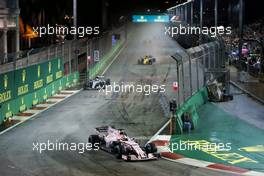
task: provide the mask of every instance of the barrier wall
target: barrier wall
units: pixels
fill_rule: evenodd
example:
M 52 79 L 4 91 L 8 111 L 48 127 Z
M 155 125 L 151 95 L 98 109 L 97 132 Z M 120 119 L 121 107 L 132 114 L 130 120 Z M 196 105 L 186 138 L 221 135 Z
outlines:
M 196 110 L 198 108 L 202 105 L 206 103 L 208 101 L 208 97 L 207 88 L 205 87 L 201 89 L 196 93 L 185 101 L 183 105 L 176 111 L 175 128 L 175 132 L 176 134 L 180 134 L 183 133 L 183 124 L 181 116 L 182 118 L 183 113 L 188 112 L 192 115 L 191 116 L 193 122 L 194 128 L 197 126 L 199 118 L 199 116 Z
M 62 58 L 56 58 L 46 62 L 20 69 L 5 73 L 0 75 L 0 124 L 6 119 L 18 113 L 26 110 L 39 103 L 45 101 L 49 97 L 57 93 L 58 91 L 71 86 L 77 83 L 79 76 L 77 72 L 64 76 L 63 77 L 63 73 Z

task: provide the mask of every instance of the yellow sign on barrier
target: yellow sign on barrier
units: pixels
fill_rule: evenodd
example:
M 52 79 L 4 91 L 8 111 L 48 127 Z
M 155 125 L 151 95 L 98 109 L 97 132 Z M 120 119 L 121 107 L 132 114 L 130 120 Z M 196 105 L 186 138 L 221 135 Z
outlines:
M 193 141 L 187 140 L 189 141 L 182 141 L 187 145 L 194 146 L 194 148 L 198 149 L 201 151 L 206 153 L 219 159 L 227 162 L 231 164 L 235 164 L 243 162 L 249 162 L 258 163 L 258 162 L 254 160 L 237 153 L 233 152 L 228 152 L 230 151 L 224 150 L 219 148 L 219 145 L 215 145 L 215 144 L 210 142 L 206 140 L 197 140 Z
M 264 152 L 264 146 L 262 145 L 257 145 L 255 146 L 251 146 L 247 147 L 239 148 L 239 150 L 249 152 L 257 152 L 261 153 Z
M 0 103 L 10 100 L 12 98 L 11 95 L 11 91 L 10 90 L 2 93 L 0 93 Z

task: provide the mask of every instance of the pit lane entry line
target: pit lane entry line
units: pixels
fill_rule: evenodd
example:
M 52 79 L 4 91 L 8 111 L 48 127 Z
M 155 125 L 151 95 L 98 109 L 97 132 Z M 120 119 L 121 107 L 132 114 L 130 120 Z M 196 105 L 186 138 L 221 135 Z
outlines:
M 119 51 L 109 64 L 102 73 L 103 76 L 105 73 L 110 67 L 113 63 L 118 57 L 123 50 L 126 46 L 128 44 L 125 43 L 124 45 Z

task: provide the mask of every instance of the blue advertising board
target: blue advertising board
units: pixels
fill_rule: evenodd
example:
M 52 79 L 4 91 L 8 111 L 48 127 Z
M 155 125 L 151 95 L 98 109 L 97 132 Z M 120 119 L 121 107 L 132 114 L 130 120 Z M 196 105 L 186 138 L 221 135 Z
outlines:
M 169 21 L 169 16 L 167 15 L 133 15 L 132 17 L 132 21 L 136 23 L 168 23 Z

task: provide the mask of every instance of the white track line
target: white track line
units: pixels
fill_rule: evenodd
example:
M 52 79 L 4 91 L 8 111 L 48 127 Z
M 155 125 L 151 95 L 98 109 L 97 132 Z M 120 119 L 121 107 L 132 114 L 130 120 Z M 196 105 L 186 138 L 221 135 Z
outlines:
M 162 129 L 163 131 L 165 127 L 170 123 L 171 119 L 170 119 L 159 129 L 147 143 L 151 142 L 151 140 L 152 142 L 154 138 L 155 139 L 159 134 L 160 132 L 161 134 Z
M 42 113 L 47 110 L 51 107 L 54 106 L 59 103 L 62 102 L 72 96 L 80 92 L 82 89 L 81 89 L 77 91 L 69 96 L 68 96 L 63 99 L 60 100 L 62 101 L 59 101 L 53 104 L 47 108 L 41 111 L 40 112 L 33 115 L 29 117 L 28 118 L 28 119 L 22 121 L 4 130 L 0 132 L 0 136 L 1 135 L 16 127 L 21 124 L 34 117 L 40 114 L 41 113 Z
M 113 63 L 117 58 L 126 46 L 126 42 L 124 45 L 119 51 L 114 58 L 110 63 L 105 69 L 102 73 L 103 76 L 105 73 Z

